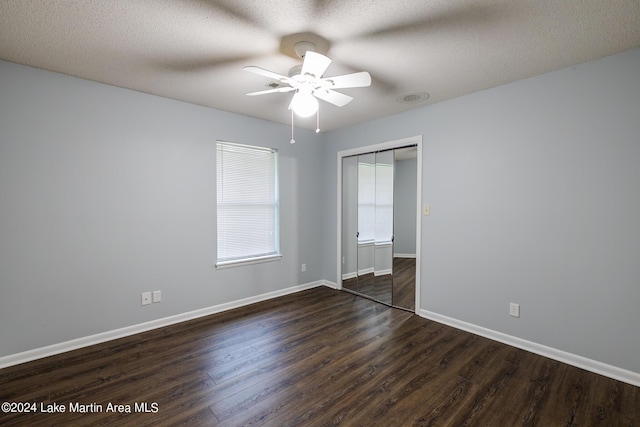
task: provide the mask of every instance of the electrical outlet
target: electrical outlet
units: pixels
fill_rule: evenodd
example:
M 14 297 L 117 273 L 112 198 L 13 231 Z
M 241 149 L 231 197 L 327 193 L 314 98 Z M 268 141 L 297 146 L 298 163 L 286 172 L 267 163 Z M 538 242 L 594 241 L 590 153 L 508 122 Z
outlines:
M 510 316 L 516 317 L 520 317 L 520 304 L 510 303 L 509 312 Z
M 153 292 L 153 296 L 152 299 L 153 303 L 156 303 L 161 302 L 161 291 L 159 290 Z
M 152 301 L 151 292 L 143 292 L 141 295 L 141 305 L 148 305 L 152 303 Z
M 301 272 L 306 272 L 306 266 L 307 268 L 306 264 L 302 264 L 301 267 Z

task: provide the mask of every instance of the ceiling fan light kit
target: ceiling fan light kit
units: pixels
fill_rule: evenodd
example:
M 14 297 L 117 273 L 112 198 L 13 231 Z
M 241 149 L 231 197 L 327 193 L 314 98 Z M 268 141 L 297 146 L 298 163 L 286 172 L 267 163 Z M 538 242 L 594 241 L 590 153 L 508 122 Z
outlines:
M 247 93 L 248 97 L 273 93 L 295 92 L 288 107 L 292 112 L 292 134 L 291 143 L 295 142 L 293 135 L 293 113 L 301 117 L 309 117 L 317 113 L 317 123 L 316 132 L 319 132 L 319 99 L 339 107 L 346 105 L 354 99 L 350 96 L 337 91 L 334 89 L 362 87 L 367 87 L 371 85 L 371 75 L 365 71 L 330 77 L 321 77 L 332 61 L 329 57 L 317 52 L 315 43 L 306 41 L 299 41 L 292 46 L 297 56 L 304 60 L 301 64 L 290 69 L 288 77 L 256 66 L 247 66 L 242 69 L 277 81 L 278 85 L 269 85 L 270 89 Z
M 300 88 L 294 95 L 291 102 L 290 107 L 298 116 L 303 117 L 310 117 L 318 111 L 319 105 L 317 99 L 313 96 L 312 91 L 307 88 Z

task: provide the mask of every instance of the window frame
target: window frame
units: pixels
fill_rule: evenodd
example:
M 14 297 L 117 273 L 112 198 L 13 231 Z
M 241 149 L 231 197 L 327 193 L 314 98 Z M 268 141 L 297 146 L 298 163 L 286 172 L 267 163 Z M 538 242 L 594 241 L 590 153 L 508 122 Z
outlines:
M 215 269 L 221 269 L 281 260 L 282 256 L 280 248 L 280 205 L 279 182 L 279 157 L 278 150 L 273 148 L 232 142 L 217 139 L 216 144 L 216 246 L 216 256 Z M 274 252 L 263 255 L 247 255 L 240 257 L 224 259 L 220 259 L 219 255 L 220 225 L 218 221 L 220 213 L 219 208 L 220 206 L 218 196 L 218 158 L 220 146 L 234 146 L 246 149 L 272 153 L 273 157 L 274 179 L 273 205 L 274 209 L 273 238 Z

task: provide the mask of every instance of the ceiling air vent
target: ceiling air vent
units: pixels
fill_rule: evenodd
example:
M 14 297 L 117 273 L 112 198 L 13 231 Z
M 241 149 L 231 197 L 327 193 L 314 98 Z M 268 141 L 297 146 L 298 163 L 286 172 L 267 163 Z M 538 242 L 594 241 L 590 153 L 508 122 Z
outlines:
M 399 96 L 396 99 L 397 102 L 407 104 L 412 104 L 424 102 L 429 98 L 429 94 L 426 92 L 413 92 L 411 93 L 406 93 Z

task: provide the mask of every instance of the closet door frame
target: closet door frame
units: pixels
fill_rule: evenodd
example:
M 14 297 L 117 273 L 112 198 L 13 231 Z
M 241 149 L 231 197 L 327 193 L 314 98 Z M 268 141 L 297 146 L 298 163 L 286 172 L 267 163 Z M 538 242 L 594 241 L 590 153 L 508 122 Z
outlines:
M 416 194 L 416 256 L 415 291 L 415 313 L 419 313 L 420 307 L 420 287 L 421 243 L 421 218 L 422 196 L 421 186 L 422 178 L 422 134 L 410 137 L 341 151 L 337 152 L 337 264 L 337 281 L 338 289 L 342 290 L 342 161 L 344 157 L 363 154 L 415 145 L 417 149 Z

